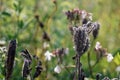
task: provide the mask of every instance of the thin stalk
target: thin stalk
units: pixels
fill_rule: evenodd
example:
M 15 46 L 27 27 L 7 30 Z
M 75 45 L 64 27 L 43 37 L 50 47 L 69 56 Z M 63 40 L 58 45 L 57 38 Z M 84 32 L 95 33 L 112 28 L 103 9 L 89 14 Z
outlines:
M 93 76 L 92 67 L 90 63 L 91 59 L 90 56 L 94 43 L 95 40 L 93 40 L 91 44 L 91 46 L 90 50 L 89 50 L 87 55 L 88 63 L 89 71 L 92 78 Z
M 77 58 L 75 58 L 76 65 L 75 69 L 76 68 L 73 80 L 76 80 L 77 78 Z
M 90 63 L 91 59 L 90 58 L 90 52 L 88 52 L 88 57 L 87 55 L 88 59 L 88 63 L 90 75 L 93 77 L 91 64 Z
M 34 80 L 31 74 L 30 75 L 30 80 Z
M 64 69 L 65 68 L 67 72 L 71 74 L 70 70 L 66 67 L 64 65 Z
M 79 56 L 78 54 L 77 59 L 78 71 L 78 80 L 81 80 L 81 69 L 80 58 L 80 54 Z
M 96 66 L 99 61 L 99 59 L 97 59 L 95 63 L 92 67 L 93 68 Z
M 80 60 L 80 56 L 81 55 L 77 54 L 76 59 L 76 69 L 75 73 L 74 78 L 73 80 L 82 80 L 81 77 L 81 67 Z
M 50 25 L 49 27 L 50 23 L 50 22 L 52 18 L 55 14 L 57 10 L 57 1 L 53 4 L 55 4 L 55 7 L 53 11 L 50 15 L 46 22 L 47 31 L 50 32 Z

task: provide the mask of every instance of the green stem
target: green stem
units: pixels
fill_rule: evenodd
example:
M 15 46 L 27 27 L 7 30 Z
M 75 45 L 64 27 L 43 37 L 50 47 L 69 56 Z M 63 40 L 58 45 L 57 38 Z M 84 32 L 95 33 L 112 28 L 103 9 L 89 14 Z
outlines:
M 88 63 L 89 70 L 91 77 L 93 77 L 93 73 L 91 64 L 90 63 L 91 60 L 90 55 L 93 48 L 94 42 L 96 40 L 93 40 L 91 46 L 90 50 L 89 50 L 87 55 Z
M 55 4 L 54 2 L 55 6 L 55 7 L 53 11 L 46 22 L 46 26 L 49 33 L 50 28 L 49 27 L 51 18 L 53 17 L 57 10 L 57 0 Z

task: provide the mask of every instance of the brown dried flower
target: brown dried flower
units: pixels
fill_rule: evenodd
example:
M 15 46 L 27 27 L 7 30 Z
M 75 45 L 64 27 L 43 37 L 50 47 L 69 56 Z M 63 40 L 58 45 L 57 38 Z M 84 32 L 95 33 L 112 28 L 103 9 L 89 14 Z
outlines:
M 40 75 L 43 68 L 42 69 L 42 65 L 41 61 L 38 61 L 38 63 L 36 67 L 35 66 L 36 70 L 33 76 L 33 78 L 35 78 L 39 76 Z
M 31 61 L 26 59 L 24 59 L 24 62 L 22 70 L 22 75 L 23 77 L 27 77 L 30 73 L 31 69 L 30 67 Z
M 79 53 L 80 57 L 84 52 L 86 52 L 89 46 L 89 39 L 88 35 L 84 29 L 85 28 L 80 27 L 76 28 L 75 26 L 73 30 L 74 30 L 74 32 L 73 36 L 75 47 L 75 49 L 78 55 Z
M 12 76 L 14 62 L 16 50 L 16 40 L 11 40 L 10 42 L 8 51 L 7 55 L 6 66 L 5 64 L 6 69 L 6 73 L 5 80 L 10 80 L 11 74 Z

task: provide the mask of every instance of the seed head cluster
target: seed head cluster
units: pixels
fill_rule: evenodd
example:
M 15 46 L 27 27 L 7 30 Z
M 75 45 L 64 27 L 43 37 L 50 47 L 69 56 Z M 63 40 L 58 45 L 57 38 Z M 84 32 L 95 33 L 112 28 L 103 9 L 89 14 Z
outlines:
M 81 27 L 73 27 L 73 38 L 75 46 L 75 51 L 76 49 L 77 54 L 81 55 L 85 52 L 86 52 L 89 46 L 89 38 L 87 33 L 85 29 Z
M 73 35 L 73 39 L 75 47 L 75 49 L 78 55 L 79 54 L 80 56 L 87 51 L 90 45 L 90 40 L 89 36 L 91 32 L 95 40 L 97 38 L 100 26 L 101 25 L 97 22 L 92 22 L 92 14 L 87 12 L 84 10 L 76 9 L 72 9 L 74 10 L 68 11 L 66 13 L 67 18 L 70 22 L 69 29 L 70 30 L 72 35 Z

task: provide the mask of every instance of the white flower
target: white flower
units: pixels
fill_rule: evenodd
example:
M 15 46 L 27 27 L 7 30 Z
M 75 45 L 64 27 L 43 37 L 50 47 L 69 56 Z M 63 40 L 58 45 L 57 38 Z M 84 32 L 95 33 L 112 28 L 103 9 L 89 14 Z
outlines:
M 46 59 L 46 60 L 50 61 L 53 56 L 54 58 L 54 55 L 48 51 L 46 51 L 44 55 Z
M 7 49 L 4 45 L 4 47 L 0 47 L 0 52 L 7 53 Z
M 69 52 L 69 48 L 65 48 L 65 54 L 68 54 Z
M 108 53 L 110 54 L 107 54 L 107 61 L 110 62 L 114 59 L 113 58 L 112 54 Z
M 119 65 L 116 69 L 116 72 L 120 72 L 120 67 Z
M 51 46 L 46 42 L 43 43 L 43 48 L 47 48 Z
M 75 50 L 75 46 L 73 46 L 74 51 Z
M 6 41 L 2 40 L 0 40 L 0 45 L 5 45 Z
M 87 12 L 86 11 L 82 11 L 82 16 L 81 14 L 82 19 L 85 19 L 87 15 Z
M 61 68 L 58 64 L 54 69 L 54 72 L 59 73 L 61 72 Z
M 88 19 L 89 18 L 91 21 L 92 19 L 92 13 L 89 13 Z
M 100 43 L 100 42 L 97 41 L 95 47 L 96 50 L 100 49 L 102 47 Z
M 89 78 L 85 77 L 84 80 L 89 80 Z

